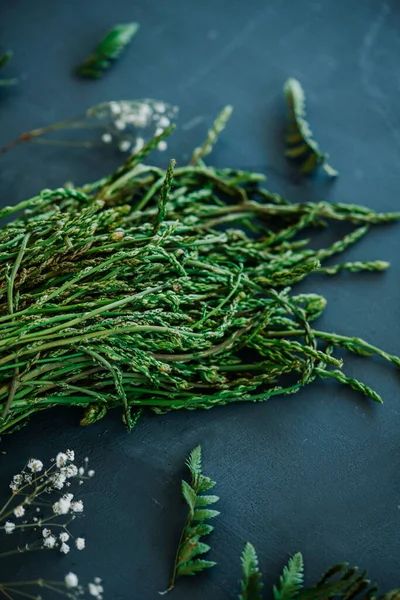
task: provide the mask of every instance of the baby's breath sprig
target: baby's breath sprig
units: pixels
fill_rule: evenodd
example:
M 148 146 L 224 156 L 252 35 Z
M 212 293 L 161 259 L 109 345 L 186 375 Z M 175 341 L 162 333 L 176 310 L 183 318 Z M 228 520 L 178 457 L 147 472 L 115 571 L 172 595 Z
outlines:
M 80 583 L 77 575 L 73 572 L 68 572 L 63 581 L 55 581 L 42 578 L 26 581 L 18 581 L 0 582 L 0 596 L 8 600 L 24 599 L 28 598 L 31 600 L 42 600 L 41 592 L 46 590 L 47 593 L 64 596 L 71 600 L 82 600 L 89 595 L 93 597 L 97 600 L 103 600 L 103 594 L 104 590 L 101 579 L 97 576 L 93 581 L 86 585 Z
M 161 134 L 177 118 L 178 108 L 162 101 L 150 99 L 141 100 L 126 100 L 105 102 L 94 106 L 86 110 L 84 114 L 69 119 L 32 130 L 21 135 L 16 139 L 0 149 L 1 154 L 22 143 L 27 142 L 51 145 L 60 145 L 72 147 L 80 147 L 93 148 L 105 146 L 115 148 L 124 153 L 137 153 L 141 151 L 147 141 Z M 59 139 L 47 138 L 47 134 L 57 133 L 60 131 L 72 133 L 75 137 Z M 158 151 L 166 151 L 167 143 L 162 139 L 157 146 Z M 82 133 L 86 134 L 85 139 L 75 139 L 77 133 L 82 137 Z
M 68 527 L 77 517 L 83 514 L 84 506 L 82 500 L 76 497 L 70 490 L 73 483 L 83 484 L 85 480 L 94 476 L 94 470 L 88 468 L 88 460 L 78 467 L 75 463 L 75 454 L 73 450 L 58 453 L 56 457 L 46 469 L 41 459 L 31 458 L 21 472 L 13 476 L 10 486 L 12 493 L 10 497 L 0 509 L 0 536 L 2 529 L 5 535 L 13 534 L 18 530 L 25 532 L 32 531 L 39 534 L 34 540 L 16 548 L 0 551 L 0 558 L 33 550 L 58 550 L 66 555 L 70 550 L 71 541 L 78 550 L 83 550 L 85 546 L 85 539 L 81 537 L 74 537 Z M 66 494 L 60 491 L 68 488 Z

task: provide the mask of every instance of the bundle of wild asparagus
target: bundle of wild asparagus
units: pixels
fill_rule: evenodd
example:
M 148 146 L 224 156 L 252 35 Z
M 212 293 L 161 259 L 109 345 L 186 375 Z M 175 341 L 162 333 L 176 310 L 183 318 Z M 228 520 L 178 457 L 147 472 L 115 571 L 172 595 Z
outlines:
M 316 378 L 330 378 L 347 385 L 379 402 L 379 395 L 363 383 L 346 376 L 332 350 L 338 345 L 358 354 L 377 354 L 399 366 L 400 360 L 359 339 L 314 330 L 310 324 L 323 312 L 326 302 L 318 293 L 292 294 L 290 286 L 316 271 L 335 274 L 338 270 L 382 270 L 388 265 L 382 261 L 347 263 L 326 267 L 320 265 L 364 236 L 370 224 L 390 222 L 400 217 L 400 213 L 380 214 L 360 206 L 325 203 L 293 204 L 259 186 L 264 177 L 253 173 L 206 166 L 201 158 L 209 152 L 222 123 L 217 120 L 204 145 L 196 150 L 190 165 L 174 169 L 173 160 L 166 171 L 143 163 L 144 158 L 171 132 L 169 128 L 131 157 L 111 176 L 77 189 L 67 187 L 43 192 L 31 199 L 0 211 L 0 218 L 13 216 L 0 230 L 0 432 L 12 432 L 37 411 L 60 405 L 85 406 L 83 425 L 99 420 L 111 407 L 122 406 L 126 426 L 132 427 L 145 406 L 158 413 L 173 409 L 207 408 L 231 402 L 267 400 L 270 396 L 292 394 Z M 327 248 L 315 250 L 299 235 L 306 227 L 319 226 L 330 220 L 353 222 L 355 230 Z

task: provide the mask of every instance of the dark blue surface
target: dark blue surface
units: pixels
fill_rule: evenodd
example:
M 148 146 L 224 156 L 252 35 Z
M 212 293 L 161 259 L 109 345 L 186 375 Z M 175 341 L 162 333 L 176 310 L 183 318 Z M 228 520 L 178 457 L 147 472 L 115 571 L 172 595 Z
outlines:
M 0 91 L 0 145 L 24 131 L 80 113 L 101 100 L 158 97 L 181 106 L 181 126 L 197 116 L 203 119 L 191 130 L 177 132 L 168 152 L 156 159 L 165 165 L 172 154 L 181 164 L 203 137 L 207 126 L 224 103 L 234 104 L 235 113 L 213 156 L 215 164 L 257 169 L 267 173 L 270 187 L 295 201 L 324 199 L 361 203 L 381 211 L 399 209 L 400 128 L 399 107 L 400 8 L 393 2 L 333 0 L 262 1 L 220 0 L 196 2 L 146 0 L 102 2 L 3 1 L 0 6 L 0 49 L 12 48 L 16 54 L 6 74 L 22 76 L 19 87 Z M 268 591 L 291 552 L 304 552 L 308 582 L 333 562 L 344 560 L 364 566 L 384 590 L 399 585 L 400 470 L 400 380 L 394 368 L 377 360 L 345 356 L 345 373 L 362 378 L 382 395 L 386 404 L 379 406 L 340 386 L 318 381 L 296 396 L 259 405 L 227 406 L 209 412 L 146 417 L 131 435 L 125 434 L 117 413 L 89 429 L 79 429 L 77 411 L 53 412 L 34 418 L 26 429 L 3 439 L 0 467 L 2 489 L 29 455 L 45 457 L 71 446 L 82 456 L 89 455 L 98 475 L 85 489 L 87 516 L 79 526 L 87 539 L 87 549 L 73 568 L 83 577 L 103 576 L 107 598 L 137 600 L 157 597 L 157 591 L 166 587 L 185 509 L 180 500 L 179 482 L 186 453 L 199 442 L 203 444 L 205 471 L 218 482 L 221 515 L 212 536 L 210 557 L 219 565 L 207 574 L 179 582 L 173 597 L 218 600 L 236 597 L 240 572 L 239 556 L 245 541 L 251 540 L 257 548 Z M 346 254 L 346 259 L 391 259 L 392 267 L 387 273 L 309 279 L 301 288 L 323 293 L 329 301 L 325 314 L 318 322 L 321 329 L 361 336 L 392 353 L 400 353 L 399 294 L 400 258 L 399 225 L 376 229 Z M 0 158 L 0 204 L 10 204 L 70 179 L 81 184 L 111 171 L 119 157 L 96 153 L 25 145 Z M 308 94 L 309 117 L 319 143 L 331 156 L 331 164 L 340 171 L 340 178 L 332 186 L 321 180 L 300 182 L 283 158 L 281 136 L 284 110 L 281 88 L 288 75 L 300 78 Z M 140 22 L 141 30 L 120 62 L 99 82 L 78 80 L 70 73 L 111 25 L 132 20 Z M 7 564 L 6 571 L 16 578 L 45 572 L 57 579 L 69 570 L 77 554 L 64 557 L 40 554 Z

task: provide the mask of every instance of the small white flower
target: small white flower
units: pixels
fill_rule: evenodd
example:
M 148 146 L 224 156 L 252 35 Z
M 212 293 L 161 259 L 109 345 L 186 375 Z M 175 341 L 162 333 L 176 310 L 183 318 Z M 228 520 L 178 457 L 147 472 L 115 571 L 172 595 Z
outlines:
M 14 531 L 16 526 L 15 523 L 14 523 L 10 521 L 6 521 L 5 525 L 4 526 L 4 530 L 6 534 L 10 534 Z
M 116 102 L 110 102 L 110 109 L 113 115 L 118 115 L 121 113 L 121 109 L 120 105 Z
M 127 140 L 122 140 L 119 144 L 118 146 L 120 151 L 122 152 L 126 152 L 130 150 L 131 145 L 129 141 Z
M 160 151 L 165 151 L 167 148 L 167 142 L 164 140 L 163 140 L 158 143 L 157 148 Z
M 101 600 L 102 596 L 101 595 L 103 591 L 103 587 L 99 584 L 91 583 L 88 584 L 88 588 L 90 595 L 91 595 Z
M 73 450 L 67 449 L 66 452 L 66 454 L 68 458 L 71 462 L 75 460 L 75 452 Z
M 101 578 L 97 577 L 94 578 L 94 583 L 99 584 L 102 582 Z
M 43 468 L 43 463 L 39 459 L 35 459 L 33 458 L 28 461 L 27 466 L 32 472 L 40 472 Z
M 76 501 L 71 504 L 71 508 L 73 512 L 83 512 L 84 508 L 84 506 L 82 500 L 78 500 L 80 501 Z
M 56 543 L 56 539 L 55 536 L 51 535 L 45 538 L 43 543 L 44 547 L 51 549 L 55 547 Z
M 112 137 L 110 133 L 104 133 L 101 137 L 102 141 L 107 144 L 111 143 L 112 141 Z
M 84 459 L 84 460 L 87 464 L 89 462 L 89 458 L 86 456 Z
M 49 528 L 45 528 L 42 530 L 42 534 L 43 538 L 46 538 L 50 536 L 51 534 L 51 530 Z
M 67 544 L 63 542 L 60 548 L 60 552 L 66 554 L 70 551 L 70 546 Z
M 66 477 L 67 478 L 75 477 L 78 473 L 78 469 L 76 465 L 72 464 L 63 468 L 62 472 Z
M 61 541 L 62 542 L 67 542 L 69 539 L 69 534 L 65 532 L 61 532 L 59 536 L 59 538 Z
M 155 132 L 155 136 L 159 136 L 160 135 L 164 132 L 164 128 L 160 127 L 158 128 L 157 128 Z
M 60 473 L 56 473 L 53 477 L 53 484 L 54 488 L 59 489 L 59 490 L 63 488 L 66 481 L 66 477 L 64 474 Z
M 23 516 L 25 513 L 25 509 L 21 504 L 14 509 L 14 513 L 15 517 L 19 518 Z
M 9 487 L 14 491 L 17 491 L 23 480 L 23 478 L 21 474 L 16 474 L 18 475 L 14 475 L 12 482 L 11 482 Z
M 93 477 L 95 475 L 95 471 L 93 470 L 89 470 L 88 472 L 88 476 L 91 477 Z
M 161 113 L 164 113 L 166 108 L 164 104 L 162 103 L 156 103 L 154 104 L 154 108 L 157 112 Z
M 68 458 L 67 454 L 61 452 L 57 454 L 56 459 L 56 464 L 59 468 L 63 467 L 67 464 L 68 460 Z
M 60 500 L 53 504 L 53 510 L 54 514 L 67 514 L 69 511 L 71 507 L 71 502 L 68 500 L 64 498 L 60 498 Z
M 64 499 L 69 502 L 71 502 L 74 496 L 72 493 L 67 493 L 63 495 L 63 499 Z
M 115 128 L 121 131 L 125 129 L 126 125 L 125 121 L 122 119 L 118 119 L 114 122 Z
M 165 128 L 169 126 L 170 125 L 170 121 L 166 116 L 162 116 L 159 120 L 158 123 L 159 127 Z
M 136 140 L 134 148 L 134 152 L 136 153 L 140 151 L 143 148 L 144 144 L 144 139 L 139 137 Z
M 77 576 L 75 573 L 69 572 L 65 577 L 65 579 L 64 580 L 67 587 L 68 588 L 74 588 L 78 586 L 79 581 Z
M 36 516 L 34 517 L 33 518 L 33 522 L 38 522 L 38 518 Z
M 77 537 L 75 541 L 75 545 L 78 550 L 83 550 L 85 547 L 85 539 L 80 537 Z
M 82 476 L 84 475 L 85 471 L 86 470 L 82 467 L 80 467 L 78 473 L 79 471 L 79 475 Z

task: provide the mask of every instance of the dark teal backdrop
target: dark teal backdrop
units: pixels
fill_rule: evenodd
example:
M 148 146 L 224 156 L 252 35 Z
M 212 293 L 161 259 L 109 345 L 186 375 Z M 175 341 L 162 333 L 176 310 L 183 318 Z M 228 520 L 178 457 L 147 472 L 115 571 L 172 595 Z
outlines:
M 6 74 L 20 76 L 20 84 L 14 89 L 0 89 L 0 145 L 22 132 L 76 114 L 103 100 L 157 97 L 181 106 L 180 125 L 201 116 L 194 128 L 176 133 L 166 153 L 156 158 L 164 166 L 172 155 L 182 165 L 222 105 L 232 103 L 235 113 L 212 158 L 217 164 L 265 171 L 270 187 L 295 201 L 324 199 L 361 203 L 381 211 L 400 209 L 400 122 L 399 103 L 400 7 L 394 2 L 331 0 L 206 0 L 199 2 L 177 0 L 97 1 L 2 0 L 0 7 L 0 49 L 12 48 L 16 54 Z M 222 600 L 237 597 L 240 572 L 239 556 L 245 541 L 251 540 L 257 548 L 266 583 L 274 583 L 290 552 L 303 551 L 309 582 L 334 561 L 345 560 L 365 566 L 384 589 L 399 585 L 400 472 L 400 379 L 394 368 L 378 360 L 345 356 L 345 370 L 377 388 L 386 402 L 380 407 L 350 391 L 329 382 L 318 382 L 295 396 L 261 405 L 228 406 L 208 412 L 145 417 L 129 436 L 124 430 L 116 413 L 88 429 L 79 429 L 77 411 L 55 411 L 35 417 L 25 429 L 1 440 L 0 464 L 1 494 L 6 493 L 8 480 L 31 454 L 43 459 L 69 446 L 82 456 L 88 455 L 98 475 L 85 488 L 86 517 L 74 530 L 87 538 L 86 552 L 65 556 L 38 553 L 0 565 L 1 577 L 28 577 L 33 573 L 61 577 L 72 568 L 83 577 L 103 576 L 108 600 L 133 600 L 157 598 L 157 591 L 165 588 L 185 511 L 179 492 L 184 457 L 199 441 L 203 445 L 205 470 L 218 484 L 221 514 L 211 539 L 211 556 L 219 565 L 207 574 L 179 582 L 173 598 Z M 348 260 L 381 258 L 393 262 L 388 273 L 309 278 L 302 288 L 323 293 L 329 301 L 320 328 L 364 337 L 393 353 L 400 353 L 399 284 L 400 278 L 400 225 L 375 229 L 345 255 Z M 120 157 L 107 153 L 25 145 L 0 158 L 0 203 L 4 206 L 71 179 L 77 184 L 99 177 L 116 166 Z M 323 179 L 300 181 L 282 156 L 283 102 L 281 88 L 287 76 L 299 77 L 308 93 L 309 118 L 322 148 L 330 152 L 332 165 L 340 171 L 340 178 L 331 185 Z M 142 28 L 121 61 L 99 82 L 77 80 L 70 72 L 111 25 L 131 20 L 139 21 Z

